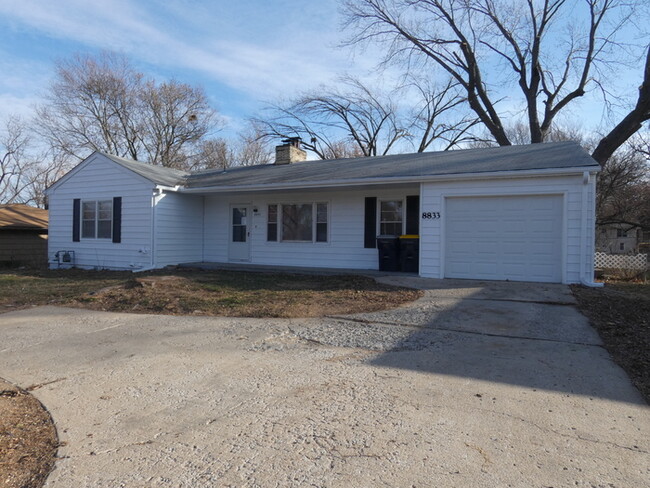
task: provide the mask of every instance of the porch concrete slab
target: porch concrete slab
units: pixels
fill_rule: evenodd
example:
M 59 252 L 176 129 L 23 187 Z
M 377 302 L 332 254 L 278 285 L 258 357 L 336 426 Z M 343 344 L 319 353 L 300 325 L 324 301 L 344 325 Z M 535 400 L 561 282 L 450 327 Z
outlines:
M 0 315 L 0 375 L 24 387 L 38 385 L 33 392 L 53 414 L 62 443 L 57 464 L 46 485 L 50 488 L 139 486 L 172 487 L 249 486 L 320 487 L 434 486 L 457 487 L 531 486 L 624 487 L 645 485 L 650 475 L 650 409 L 622 371 L 600 346 L 568 340 L 524 338 L 440 328 L 340 319 L 279 320 L 133 315 L 48 307 L 42 307 Z M 462 310 L 482 302 L 491 307 L 495 301 L 424 295 L 437 304 L 440 315 L 464 314 L 479 323 L 484 315 Z M 503 314 L 504 323 L 529 320 L 522 310 Z M 570 310 L 572 306 L 539 304 Z M 413 307 L 425 307 L 424 298 Z
M 266 265 L 243 263 L 239 263 L 193 262 L 194 263 L 183 263 L 178 265 L 179 268 L 192 269 L 217 270 L 238 271 L 256 272 L 301 274 L 318 275 L 361 275 L 375 278 L 392 276 L 394 277 L 413 278 L 417 277 L 417 273 L 395 272 L 390 272 L 375 270 L 368 270 L 344 268 L 329 268 L 288 266 Z

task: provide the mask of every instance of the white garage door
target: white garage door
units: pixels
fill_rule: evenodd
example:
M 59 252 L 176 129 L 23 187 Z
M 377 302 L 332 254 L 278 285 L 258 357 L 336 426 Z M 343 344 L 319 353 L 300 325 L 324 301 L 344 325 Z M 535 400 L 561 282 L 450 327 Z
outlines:
M 561 195 L 535 195 L 528 196 L 470 197 L 447 198 L 445 215 L 445 277 L 456 278 L 525 281 L 562 282 L 562 242 L 563 200 Z

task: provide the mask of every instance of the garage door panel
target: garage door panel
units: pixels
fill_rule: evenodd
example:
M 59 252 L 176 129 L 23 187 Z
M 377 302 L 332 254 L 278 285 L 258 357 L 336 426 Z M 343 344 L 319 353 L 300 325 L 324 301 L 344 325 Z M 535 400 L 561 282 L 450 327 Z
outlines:
M 498 272 L 498 268 L 496 264 L 488 263 L 480 263 L 475 265 L 474 269 L 480 276 L 485 277 L 494 275 Z
M 523 248 L 527 242 L 519 240 L 517 241 L 507 242 L 507 241 L 503 243 L 503 251 L 513 258 L 513 259 L 518 256 L 525 260 L 526 253 Z
M 553 232 L 556 224 L 555 220 L 547 219 L 532 219 L 525 223 L 526 228 L 530 231 L 532 235 L 543 237 L 546 233 Z
M 531 196 L 475 197 L 447 198 L 445 217 L 445 277 L 529 281 L 561 282 L 562 195 L 536 195 Z

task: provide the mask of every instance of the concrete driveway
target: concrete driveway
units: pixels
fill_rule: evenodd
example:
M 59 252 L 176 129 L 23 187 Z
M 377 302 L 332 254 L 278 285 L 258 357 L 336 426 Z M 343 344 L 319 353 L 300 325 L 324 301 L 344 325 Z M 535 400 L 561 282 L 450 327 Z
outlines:
M 387 312 L 307 320 L 272 320 L 132 315 L 43 307 L 0 315 L 0 375 L 22 386 L 39 385 L 33 392 L 51 411 L 62 442 L 61 457 L 46 486 L 53 487 L 207 487 L 211 486 L 424 487 L 645 487 L 650 477 L 650 410 L 621 369 L 614 365 L 585 319 L 575 310 L 568 288 L 558 285 L 534 285 L 391 277 L 386 280 L 425 288 L 426 296 L 414 304 Z

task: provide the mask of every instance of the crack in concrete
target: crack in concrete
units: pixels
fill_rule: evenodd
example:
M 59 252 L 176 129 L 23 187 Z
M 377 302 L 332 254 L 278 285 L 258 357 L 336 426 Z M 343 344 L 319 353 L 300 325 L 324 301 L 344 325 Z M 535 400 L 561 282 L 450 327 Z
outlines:
M 603 348 L 603 345 L 591 343 L 544 338 L 536 337 L 492 333 L 477 331 L 462 330 L 442 327 L 434 327 L 423 325 L 412 324 L 382 321 L 375 321 L 361 318 L 357 318 L 329 315 L 325 318 L 374 325 L 406 327 L 422 330 L 426 330 L 450 332 L 462 334 L 476 335 L 521 340 L 529 340 L 584 346 Z
M 591 439 L 583 437 L 576 433 L 575 435 L 567 434 L 550 428 L 544 427 L 536 423 L 519 416 L 489 409 L 477 408 L 481 411 L 517 420 L 532 426 L 545 433 L 552 433 L 559 436 L 571 439 L 598 444 L 608 445 L 617 448 L 639 453 L 646 454 L 650 453 L 650 451 L 642 449 L 637 446 L 625 446 L 609 441 L 604 441 L 597 439 Z

